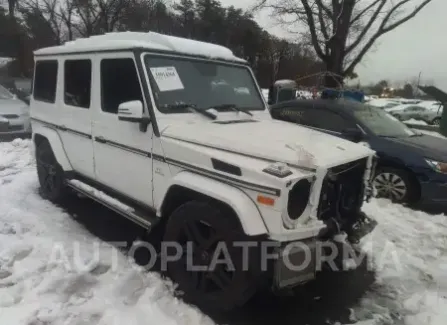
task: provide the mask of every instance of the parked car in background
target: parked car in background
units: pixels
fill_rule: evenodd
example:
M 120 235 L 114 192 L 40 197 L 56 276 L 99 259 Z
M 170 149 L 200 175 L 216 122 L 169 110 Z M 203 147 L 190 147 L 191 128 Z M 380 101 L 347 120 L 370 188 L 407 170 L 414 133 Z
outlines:
M 420 105 L 410 104 L 403 105 L 399 105 L 392 108 L 384 109 L 390 114 L 402 121 L 413 119 L 425 121 L 426 123 L 434 125 L 439 125 L 441 118 L 442 110 L 438 109 L 438 110 L 428 108 Z
M 373 183 L 379 196 L 387 197 L 396 202 L 403 203 L 414 203 L 422 201 L 439 202 L 447 202 L 447 140 L 442 138 L 422 134 L 413 130 L 383 110 L 372 106 L 344 99 L 337 100 L 310 100 L 304 101 L 298 100 L 281 103 L 271 106 L 270 112 L 273 118 L 302 125 L 347 139 L 356 142 L 362 142 L 375 150 L 379 157 L 373 178 Z
M 0 84 L 0 140 L 18 137 L 29 137 L 31 133 L 29 107 L 25 102 L 19 99 Z
M 397 99 L 381 98 L 376 98 L 378 99 L 373 99 L 368 101 L 368 104 L 375 107 L 383 109 L 391 108 L 397 106 L 401 104 L 400 102 L 401 101 Z
M 29 104 L 31 91 L 32 80 L 28 78 L 6 78 L 2 77 L 4 78 L 0 78 L 0 86 L 2 86 L 8 90 L 11 93 L 21 100 Z

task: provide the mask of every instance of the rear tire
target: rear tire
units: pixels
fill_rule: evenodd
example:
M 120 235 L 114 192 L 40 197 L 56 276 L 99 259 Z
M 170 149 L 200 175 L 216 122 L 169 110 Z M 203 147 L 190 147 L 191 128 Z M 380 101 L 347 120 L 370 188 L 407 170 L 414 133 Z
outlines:
M 65 197 L 67 190 L 64 181 L 64 173 L 61 167 L 58 163 L 55 157 L 51 147 L 48 141 L 42 141 L 37 145 L 36 152 L 36 159 L 37 171 L 40 187 L 40 193 L 42 197 L 55 203 L 61 201 L 63 197 Z
M 246 240 L 246 236 L 242 231 L 239 224 L 233 215 L 229 215 L 216 204 L 198 201 L 192 201 L 182 205 L 173 212 L 167 223 L 163 240 L 164 244 L 169 242 L 178 244 L 183 248 L 182 256 L 175 261 L 167 263 L 167 272 L 170 278 L 177 284 L 180 291 L 185 293 L 185 300 L 194 304 L 206 310 L 217 312 L 232 310 L 246 303 L 256 292 L 259 278 L 257 268 L 261 269 L 259 265 L 253 263 L 245 270 L 243 266 L 242 249 L 234 246 L 233 242 Z M 205 271 L 200 271 L 192 268 L 197 267 L 210 267 Z M 192 247 L 186 246 L 187 242 L 192 243 Z M 255 248 L 251 247 L 249 253 L 253 252 Z M 215 264 L 216 260 L 224 262 Z M 252 262 L 252 254 L 248 262 Z M 226 257 L 230 256 L 229 263 Z M 175 255 L 169 252 L 170 256 Z M 228 266 L 235 266 L 229 269 Z
M 396 203 L 404 203 L 408 204 L 413 203 L 419 199 L 419 190 L 418 185 L 412 178 L 409 173 L 403 170 L 390 167 L 382 167 L 377 170 L 373 179 L 373 185 L 377 192 L 377 197 L 387 198 Z

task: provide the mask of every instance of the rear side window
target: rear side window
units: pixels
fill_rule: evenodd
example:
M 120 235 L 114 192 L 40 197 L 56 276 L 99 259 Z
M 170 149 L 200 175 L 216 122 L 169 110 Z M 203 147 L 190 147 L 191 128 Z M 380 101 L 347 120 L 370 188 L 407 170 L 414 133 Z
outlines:
M 46 60 L 44 61 L 37 61 L 35 68 L 34 83 L 33 96 L 35 100 L 48 102 L 53 103 L 55 102 L 57 85 L 57 81 L 58 63 L 56 60 Z
M 105 59 L 101 60 L 101 92 L 102 110 L 109 113 L 117 114 L 118 110 L 118 106 L 122 103 L 129 101 L 138 100 L 143 101 L 140 83 L 135 64 L 133 59 L 129 58 L 121 58 L 119 59 Z
M 65 87 L 64 94 L 64 100 L 65 104 L 82 108 L 90 108 L 91 88 L 91 78 L 92 72 L 91 65 L 91 61 L 86 59 L 81 60 L 66 60 L 64 64 L 64 83 Z

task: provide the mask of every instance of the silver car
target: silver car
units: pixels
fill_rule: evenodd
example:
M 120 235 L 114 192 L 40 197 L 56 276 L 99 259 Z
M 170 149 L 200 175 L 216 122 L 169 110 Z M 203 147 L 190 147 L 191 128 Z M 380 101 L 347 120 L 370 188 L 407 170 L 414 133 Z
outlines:
M 441 106 L 437 109 L 431 109 L 421 106 L 417 105 L 413 105 L 404 105 L 387 110 L 390 114 L 403 121 L 412 119 L 425 121 L 426 123 L 434 125 L 439 125 L 441 120 L 442 110 Z
M 19 99 L 0 84 L 0 140 L 18 137 L 29 137 L 31 133 L 29 107 L 25 102 Z

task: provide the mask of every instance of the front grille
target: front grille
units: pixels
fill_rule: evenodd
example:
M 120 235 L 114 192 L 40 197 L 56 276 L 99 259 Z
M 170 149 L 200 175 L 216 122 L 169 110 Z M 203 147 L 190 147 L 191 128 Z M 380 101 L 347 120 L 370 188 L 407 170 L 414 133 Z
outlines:
M 319 219 L 326 221 L 332 218 L 343 224 L 350 221 L 354 222 L 362 205 L 365 191 L 364 175 L 367 165 L 367 158 L 358 160 L 329 169 L 322 186 L 318 211 L 318 215 Z
M 15 119 L 19 118 L 19 115 L 13 114 L 1 114 L 0 116 L 5 118 L 8 119 Z

